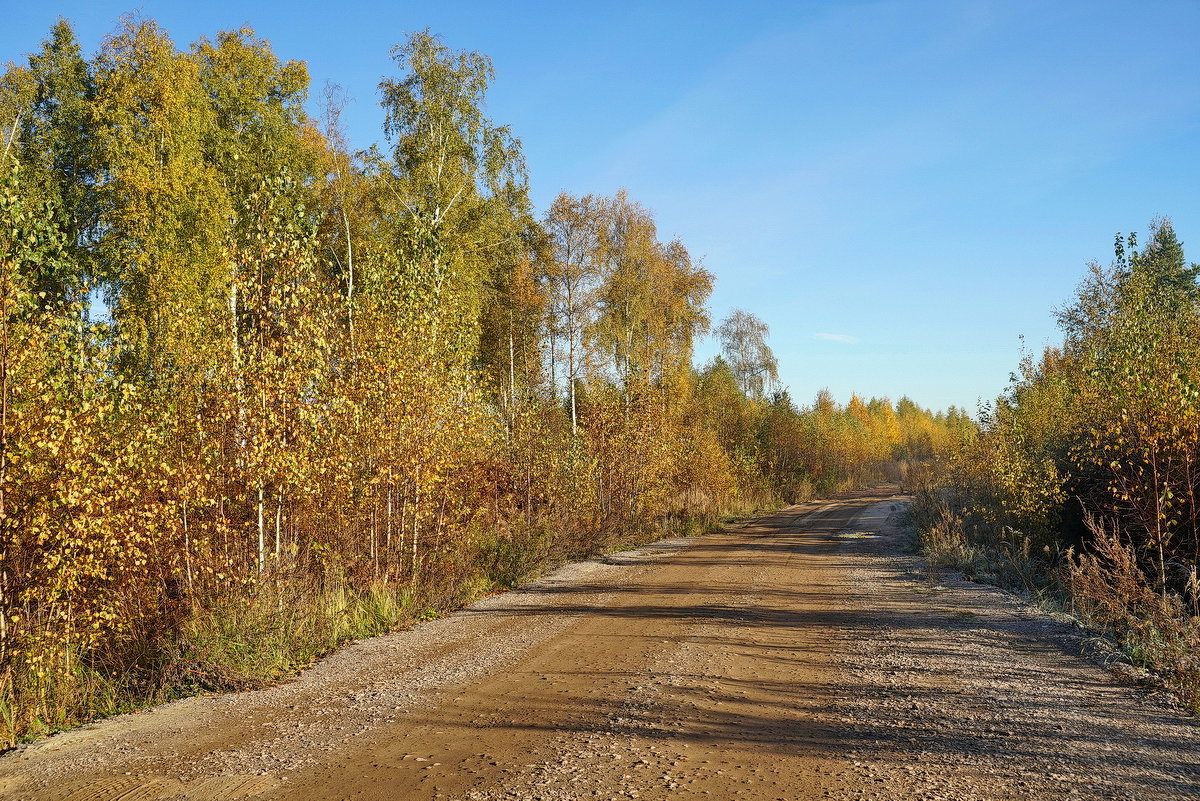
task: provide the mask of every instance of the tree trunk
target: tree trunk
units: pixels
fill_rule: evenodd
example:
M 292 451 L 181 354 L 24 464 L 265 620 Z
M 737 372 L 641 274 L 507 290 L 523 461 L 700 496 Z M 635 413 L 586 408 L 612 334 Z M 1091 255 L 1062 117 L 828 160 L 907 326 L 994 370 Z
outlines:
M 265 560 L 265 523 L 264 514 L 265 492 L 262 480 L 260 478 L 257 485 L 257 572 L 261 576 L 264 570 Z

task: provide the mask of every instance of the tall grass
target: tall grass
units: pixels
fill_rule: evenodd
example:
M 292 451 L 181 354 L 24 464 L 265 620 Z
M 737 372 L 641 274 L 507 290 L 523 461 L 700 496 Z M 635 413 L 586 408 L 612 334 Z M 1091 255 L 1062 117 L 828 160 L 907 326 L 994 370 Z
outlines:
M 1033 539 L 1007 527 L 981 522 L 987 516 L 980 514 L 984 501 L 934 475 L 925 475 L 913 481 L 910 517 L 931 570 L 948 569 L 963 573 L 964 578 L 1014 590 L 1045 609 L 1070 612 L 1082 626 L 1112 641 L 1126 660 L 1145 670 L 1150 678 L 1173 691 L 1183 706 L 1200 715 L 1200 583 L 1194 569 L 1182 595 L 1157 585 L 1141 568 L 1137 552 L 1113 526 L 1093 517 L 1086 522 L 1093 538 L 1083 553 L 1071 548 L 1059 551 L 1046 545 L 1036 548 Z
M 45 666 L 41 672 L 23 662 L 25 674 L 0 676 L 0 743 L 16 744 L 97 719 L 179 697 L 203 693 L 253 689 L 284 680 L 351 641 L 403 629 L 461 607 L 491 593 L 507 590 L 561 563 L 597 552 L 578 541 L 570 547 L 543 528 L 495 533 L 474 532 L 472 552 L 420 581 L 373 581 L 361 587 L 334 568 L 318 583 L 307 573 L 267 575 L 248 588 L 197 603 L 169 638 L 140 636 L 81 652 L 61 647 L 47 651 L 37 662 Z M 606 550 L 640 544 L 658 537 L 695 534 L 719 528 L 723 512 L 709 511 L 671 514 L 655 525 L 605 544 Z M 739 507 L 723 513 L 747 511 Z

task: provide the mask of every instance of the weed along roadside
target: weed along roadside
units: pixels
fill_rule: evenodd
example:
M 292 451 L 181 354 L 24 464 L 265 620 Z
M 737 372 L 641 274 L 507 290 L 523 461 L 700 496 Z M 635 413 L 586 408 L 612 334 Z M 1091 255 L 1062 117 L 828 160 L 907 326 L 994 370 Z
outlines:
M 842 494 L 744 520 L 719 532 L 672 538 L 559 567 L 541 578 L 407 630 L 353 643 L 288 682 L 239 693 L 187 699 L 87 726 L 21 748 L 0 759 L 0 799 L 30 801 L 205 798 L 254 799 L 473 799 L 624 797 L 663 799 L 686 795 L 853 799 L 1022 797 L 1050 801 L 1075 793 L 1094 798 L 1191 798 L 1195 787 L 1200 727 L 1077 656 L 1078 632 L 997 589 L 945 577 L 934 587 L 925 586 L 904 520 L 905 498 L 887 489 Z

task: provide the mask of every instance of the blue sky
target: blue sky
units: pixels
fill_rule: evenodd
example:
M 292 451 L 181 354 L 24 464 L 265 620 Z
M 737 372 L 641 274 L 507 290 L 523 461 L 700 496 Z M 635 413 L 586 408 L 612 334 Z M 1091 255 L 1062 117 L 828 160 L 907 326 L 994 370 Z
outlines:
M 59 14 L 71 20 L 90 53 L 123 13 L 136 9 L 158 20 L 183 48 L 199 36 L 249 23 L 284 57 L 308 61 L 316 97 L 327 80 L 343 85 L 355 101 L 345 117 L 356 146 L 382 139 L 375 87 L 382 76 L 395 74 L 388 52 L 409 31 L 431 28 L 453 47 L 490 55 L 497 72 L 488 112 L 523 139 L 535 202 L 544 209 L 558 191 L 612 193 L 621 188 L 655 211 L 663 236 L 679 236 L 718 278 L 710 306 L 715 320 L 739 306 L 768 322 L 783 381 L 801 403 L 826 386 L 838 397 L 908 395 L 924 405 L 974 407 L 1002 390 L 1025 345 L 1035 351 L 1058 341 L 1052 311 L 1069 300 L 1090 259 L 1108 262 L 1115 231 L 1144 230 L 1152 216 L 1170 215 L 1192 258 L 1200 261 L 1200 81 L 1196 81 L 1200 2 L 612 2 L 603 4 L 460 2 L 145 2 L 138 6 L 108 1 L 41 3 L 1 0 L 0 61 L 19 60 L 39 43 Z

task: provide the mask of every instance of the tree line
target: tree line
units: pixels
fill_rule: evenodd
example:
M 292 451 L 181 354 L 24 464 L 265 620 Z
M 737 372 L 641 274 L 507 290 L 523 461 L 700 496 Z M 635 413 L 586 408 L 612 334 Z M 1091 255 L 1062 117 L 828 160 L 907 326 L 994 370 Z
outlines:
M 941 490 L 924 499 L 925 527 L 935 546 L 965 555 L 969 570 L 1008 573 L 1042 593 L 1060 594 L 1084 621 L 1115 637 L 1130 660 L 1155 672 L 1196 709 L 1200 701 L 1200 581 L 1200 343 L 1200 265 L 1188 262 L 1170 220 L 1157 218 L 1140 248 L 1136 234 L 1117 235 L 1110 265 L 1092 263 L 1073 300 L 1058 312 L 1063 343 L 1023 360 L 1007 391 L 984 410 L 979 437 L 955 458 Z
M 873 479 L 951 448 L 973 425 L 961 411 L 935 414 L 907 401 L 820 398 L 801 409 L 778 387 L 765 324 L 740 311 L 719 326 L 723 356 L 697 369 L 692 345 L 710 329 L 707 303 L 714 279 L 680 242 L 662 237 L 649 210 L 627 196 L 562 195 L 541 215 L 532 208 L 520 140 L 483 110 L 494 66 L 480 53 L 455 51 L 429 32 L 412 34 L 393 51 L 397 74 L 380 81 L 385 141 L 360 152 L 350 148 L 340 119 L 348 101 L 338 87 L 325 87 L 317 119 L 305 112 L 310 83 L 303 62 L 283 61 L 249 28 L 223 32 L 182 49 L 151 19 L 129 17 L 88 57 L 64 20 L 23 64 L 10 64 L 0 78 L 0 739 L 5 743 L 184 691 L 247 686 L 290 672 L 351 637 L 383 631 L 510 584 L 557 560 L 716 523 L 722 514 L 794 500 Z

